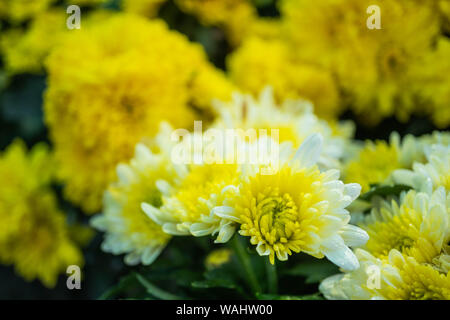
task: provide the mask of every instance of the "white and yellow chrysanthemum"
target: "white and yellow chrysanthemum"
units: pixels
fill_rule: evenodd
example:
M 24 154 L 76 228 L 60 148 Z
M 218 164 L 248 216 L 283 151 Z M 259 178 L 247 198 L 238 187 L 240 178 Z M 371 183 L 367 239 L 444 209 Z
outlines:
M 358 270 L 348 273 L 335 275 L 326 279 L 321 283 L 319 288 L 322 293 L 328 299 L 339 299 L 366 300 L 370 299 L 397 300 L 450 300 L 450 273 L 441 271 L 432 265 L 417 262 L 413 257 L 409 257 L 394 249 L 390 252 L 387 260 L 381 260 L 374 257 L 369 253 L 358 248 L 355 252 L 359 259 L 361 266 Z
M 251 244 L 256 245 L 257 252 L 262 256 L 268 256 L 272 264 L 276 257 L 284 262 L 294 252 L 304 252 L 318 258 L 327 257 L 330 261 L 347 270 L 352 270 L 358 267 L 358 261 L 348 246 L 356 246 L 364 244 L 368 238 L 367 233 L 359 228 L 348 224 L 350 217 L 349 213 L 345 208 L 360 194 L 360 186 L 356 184 L 345 184 L 339 180 L 339 170 L 319 171 L 316 164 L 320 156 L 322 138 L 317 134 L 306 139 L 294 156 L 280 157 L 280 168 L 273 174 L 262 174 L 260 165 L 246 166 L 242 173 L 239 187 L 229 186 L 235 192 L 224 201 L 224 205 L 214 208 L 214 214 L 226 221 L 231 221 L 238 225 L 240 234 L 249 237 Z
M 425 154 L 428 161 L 426 164 L 419 163 L 415 163 L 412 170 L 396 170 L 393 174 L 394 182 L 412 186 L 415 189 L 424 191 L 429 193 L 438 188 L 443 186 L 446 190 L 450 190 L 450 145 L 443 145 L 437 144 L 425 149 Z
M 387 183 L 393 171 L 402 168 L 411 168 L 415 161 L 424 162 L 423 148 L 423 144 L 421 140 L 411 135 L 407 135 L 401 140 L 397 132 L 393 132 L 390 137 L 389 142 L 381 141 L 367 141 L 363 147 L 359 151 L 354 158 L 346 163 L 343 171 L 345 182 L 355 182 L 361 184 L 363 193 L 369 191 L 371 184 L 383 183 Z
M 354 271 L 332 276 L 324 280 L 320 286 L 320 291 L 329 299 L 450 299 L 449 287 L 450 273 L 450 249 L 449 245 L 450 235 L 449 219 L 450 195 L 441 187 L 432 194 L 420 193 L 413 190 L 401 195 L 399 203 L 383 203 L 380 209 L 375 209 L 366 219 L 365 224 L 359 225 L 369 233 L 369 239 L 362 249 L 356 249 L 355 253 L 360 263 L 360 268 Z
M 165 247 L 170 240 L 171 236 L 163 231 L 161 227 L 150 219 L 146 215 L 141 209 L 141 203 L 145 201 L 156 207 L 162 206 L 162 194 L 157 185 L 159 180 L 171 181 L 175 176 L 174 168 L 168 165 L 170 160 L 163 148 L 159 153 L 155 153 L 142 143 L 136 145 L 134 158 L 127 164 L 120 164 L 117 168 L 118 181 L 110 185 L 105 192 L 103 213 L 92 219 L 92 224 L 98 229 L 106 232 L 104 241 L 102 245 L 102 250 L 116 254 L 126 254 L 124 261 L 131 266 L 141 263 L 145 265 L 151 264 Z
M 413 257 L 420 263 L 432 263 L 432 261 L 446 250 L 446 245 L 450 236 L 450 215 L 448 203 L 450 203 L 450 193 L 446 194 L 445 188 L 440 188 L 430 195 L 430 194 L 419 192 L 412 190 L 402 194 L 398 203 L 394 200 L 380 204 L 380 208 L 374 208 L 372 211 L 359 226 L 369 233 L 369 239 L 363 248 L 368 251 L 377 258 L 385 259 L 393 248 L 404 254 Z
M 234 93 L 232 101 L 226 103 L 218 101 L 215 102 L 216 109 L 220 116 L 212 126 L 218 128 L 235 129 L 237 128 L 245 130 L 251 129 L 260 130 L 267 130 L 267 135 L 271 135 L 272 130 L 278 130 L 278 138 L 280 143 L 287 142 L 291 142 L 295 148 L 298 148 L 303 141 L 310 135 L 316 133 L 320 133 L 324 139 L 323 151 L 320 156 L 318 163 L 321 167 L 328 168 L 339 168 L 339 162 L 344 156 L 347 145 L 350 144 L 349 140 L 353 135 L 354 127 L 351 122 L 336 123 L 336 131 L 324 120 L 319 119 L 313 112 L 313 107 L 311 103 L 304 100 L 286 100 L 283 104 L 279 105 L 275 102 L 271 87 L 266 87 L 261 93 L 257 101 L 250 95 Z
M 217 206 L 222 205 L 228 193 L 227 188 L 231 185 L 237 185 L 239 176 L 237 164 L 192 164 L 188 165 L 175 165 L 177 176 L 172 183 L 166 180 L 160 180 L 158 186 L 163 194 L 162 199 L 162 204 L 159 208 L 148 202 L 142 203 L 142 209 L 153 221 L 162 226 L 162 230 L 167 233 L 173 235 L 185 235 L 202 236 L 219 234 L 217 239 L 229 240 L 233 234 L 235 229 L 231 222 L 224 221 L 212 214 L 212 210 Z

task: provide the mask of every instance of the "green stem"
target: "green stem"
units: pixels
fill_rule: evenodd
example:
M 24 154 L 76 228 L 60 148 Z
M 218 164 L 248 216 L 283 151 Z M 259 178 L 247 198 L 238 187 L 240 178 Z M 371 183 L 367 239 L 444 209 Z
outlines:
M 232 247 L 242 266 L 246 275 L 246 279 L 250 287 L 255 295 L 261 292 L 261 289 L 251 264 L 250 258 L 245 249 L 242 245 L 237 235 L 235 235 L 231 242 Z
M 182 298 L 167 292 L 157 287 L 151 283 L 141 275 L 137 273 L 135 273 L 136 278 L 143 287 L 145 287 L 148 293 L 157 298 L 164 300 L 181 300 Z
M 268 292 L 271 294 L 276 294 L 278 290 L 278 282 L 276 265 L 274 264 L 272 265 L 269 260 L 270 259 L 265 259 L 266 271 L 268 287 Z

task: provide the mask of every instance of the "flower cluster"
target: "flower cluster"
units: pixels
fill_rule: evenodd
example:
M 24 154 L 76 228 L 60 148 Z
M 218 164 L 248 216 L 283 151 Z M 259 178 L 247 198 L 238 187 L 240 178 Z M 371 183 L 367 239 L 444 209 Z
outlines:
M 28 281 L 39 280 L 45 287 L 54 288 L 60 276 L 72 265 L 84 268 L 90 275 L 102 268 L 102 277 L 82 277 L 86 296 L 97 298 L 99 288 L 125 276 L 101 297 L 172 299 L 176 298 L 331 299 L 450 299 L 450 134 L 447 130 L 450 122 L 450 5 L 448 0 L 263 0 L 0 0 L 0 261 Z M 96 229 L 100 240 L 82 251 Z M 70 20 L 79 18 L 80 27 L 71 28 Z M 70 5 L 81 7 L 71 14 Z M 66 289 L 58 285 L 53 294 Z
M 68 34 L 59 46 L 53 50 L 47 62 L 49 76 L 45 102 L 46 120 L 55 149 L 55 156 L 60 165 L 59 176 L 66 184 L 65 193 L 68 198 L 82 206 L 89 213 L 100 209 L 103 189 L 114 179 L 115 165 L 132 157 L 134 145 L 142 139 L 156 134 L 159 122 L 165 120 L 178 127 L 188 127 L 192 122 L 196 113 L 195 109 L 207 110 L 213 97 L 226 99 L 231 93 L 232 85 L 227 81 L 222 73 L 209 64 L 200 46 L 189 42 L 185 37 L 169 30 L 163 21 L 149 21 L 134 15 L 120 14 L 110 17 L 104 17 L 102 23 L 86 27 L 79 32 Z M 122 42 L 110 42 L 111 38 L 121 38 Z
M 283 0 L 280 5 L 281 16 L 277 34 L 250 34 L 242 41 L 242 45 L 229 57 L 228 64 L 232 78 L 241 88 L 256 94 L 267 84 L 274 85 L 276 96 L 282 99 L 299 97 L 311 99 L 316 106 L 319 115 L 327 117 L 340 114 L 346 105 L 367 124 L 376 124 L 383 118 L 395 116 L 402 121 L 407 121 L 411 114 L 428 114 L 438 126 L 444 128 L 450 123 L 449 116 L 448 38 L 444 36 L 448 15 L 447 1 L 338 0 L 326 0 L 319 3 L 303 0 Z M 362 15 L 373 6 L 377 7 L 380 23 L 379 28 L 370 29 L 367 25 L 370 15 Z M 265 70 L 262 74 L 255 70 Z
M 409 149 L 409 157 L 394 142 L 390 149 L 383 144 L 367 146 L 372 150 L 365 151 L 371 153 L 378 149 L 378 157 L 383 159 L 379 167 L 391 171 L 379 172 L 373 177 L 384 183 L 394 183 L 407 186 L 412 189 L 385 200 L 375 197 L 371 199 L 370 212 L 358 217 L 358 226 L 368 233 L 369 239 L 365 245 L 359 247 L 355 253 L 360 262 L 360 268 L 327 278 L 320 284 L 320 290 L 328 299 L 446 299 L 450 299 L 450 250 L 449 246 L 450 234 L 450 191 L 449 187 L 450 157 L 449 135 L 435 133 L 435 135 L 418 138 L 416 145 L 421 144 L 422 154 L 417 157 L 411 157 L 413 149 L 412 136 L 409 143 L 405 142 L 402 149 Z M 365 168 L 377 167 L 374 160 L 372 165 Z M 388 162 L 392 164 L 389 166 L 383 165 Z M 359 177 L 365 179 L 368 175 Z
M 118 182 L 110 186 L 105 196 L 105 209 L 102 215 L 94 218 L 93 225 L 107 232 L 103 248 L 114 253 L 129 252 L 124 261 L 133 264 L 141 261 L 145 264 L 153 261 L 171 236 L 216 236 L 215 243 L 227 243 L 236 232 L 248 238 L 260 256 L 268 256 L 271 263 L 277 259 L 283 261 L 294 253 L 304 252 L 318 258 L 326 257 L 334 263 L 349 270 L 359 267 L 358 261 L 348 246 L 363 245 L 368 239 L 366 232 L 349 224 L 350 216 L 346 207 L 360 195 L 360 186 L 356 184 L 345 184 L 339 180 L 339 170 L 332 167 L 340 163 L 346 139 L 332 134 L 331 129 L 326 122 L 317 119 L 307 102 L 294 101 L 281 107 L 275 105 L 270 89 L 266 89 L 258 102 L 249 96 L 235 94 L 233 102 L 226 106 L 219 102 L 215 105 L 224 112 L 210 128 L 220 130 L 239 128 L 280 128 L 281 141 L 278 164 L 260 162 L 239 164 L 231 162 L 208 163 L 204 154 L 199 163 L 178 163 L 172 158 L 177 144 L 168 142 L 163 130 L 155 140 L 156 147 L 137 145 L 135 156 L 128 165 L 118 166 Z M 256 136 L 247 140 L 243 136 L 245 151 L 267 141 L 261 136 Z M 145 224 L 138 221 L 145 220 L 145 213 L 150 220 Z M 143 241 L 155 242 L 152 246 Z

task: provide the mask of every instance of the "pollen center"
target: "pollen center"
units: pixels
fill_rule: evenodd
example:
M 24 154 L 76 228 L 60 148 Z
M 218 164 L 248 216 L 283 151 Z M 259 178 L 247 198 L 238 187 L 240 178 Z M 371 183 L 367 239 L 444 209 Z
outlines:
M 265 198 L 265 199 L 257 204 L 257 213 L 259 221 L 259 225 L 261 234 L 269 244 L 273 245 L 276 242 L 286 243 L 292 234 L 293 233 L 288 231 L 290 225 L 296 223 L 298 210 L 292 198 L 289 194 L 286 193 L 282 195 L 276 195 Z

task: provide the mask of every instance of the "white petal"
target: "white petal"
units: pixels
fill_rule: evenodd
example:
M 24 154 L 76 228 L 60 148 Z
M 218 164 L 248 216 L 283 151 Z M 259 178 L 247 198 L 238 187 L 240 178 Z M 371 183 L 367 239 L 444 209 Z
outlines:
M 361 186 L 357 183 L 349 183 L 351 184 L 346 184 L 344 188 L 345 188 L 345 192 L 347 195 L 351 197 L 352 201 L 356 199 L 360 194 L 361 190 Z
M 347 246 L 362 246 L 368 241 L 369 237 L 366 231 L 358 227 L 351 225 L 345 225 L 341 230 L 340 234 L 344 242 Z
M 231 220 L 236 222 L 240 222 L 240 220 L 238 217 L 234 216 L 235 211 L 234 208 L 227 206 L 217 206 L 212 209 L 213 214 L 221 218 Z
M 308 167 L 316 164 L 319 159 L 321 152 L 323 142 L 323 138 L 320 134 L 316 133 L 309 136 L 302 144 L 297 151 L 294 157 L 294 161 L 300 161 L 300 164 L 305 167 Z

